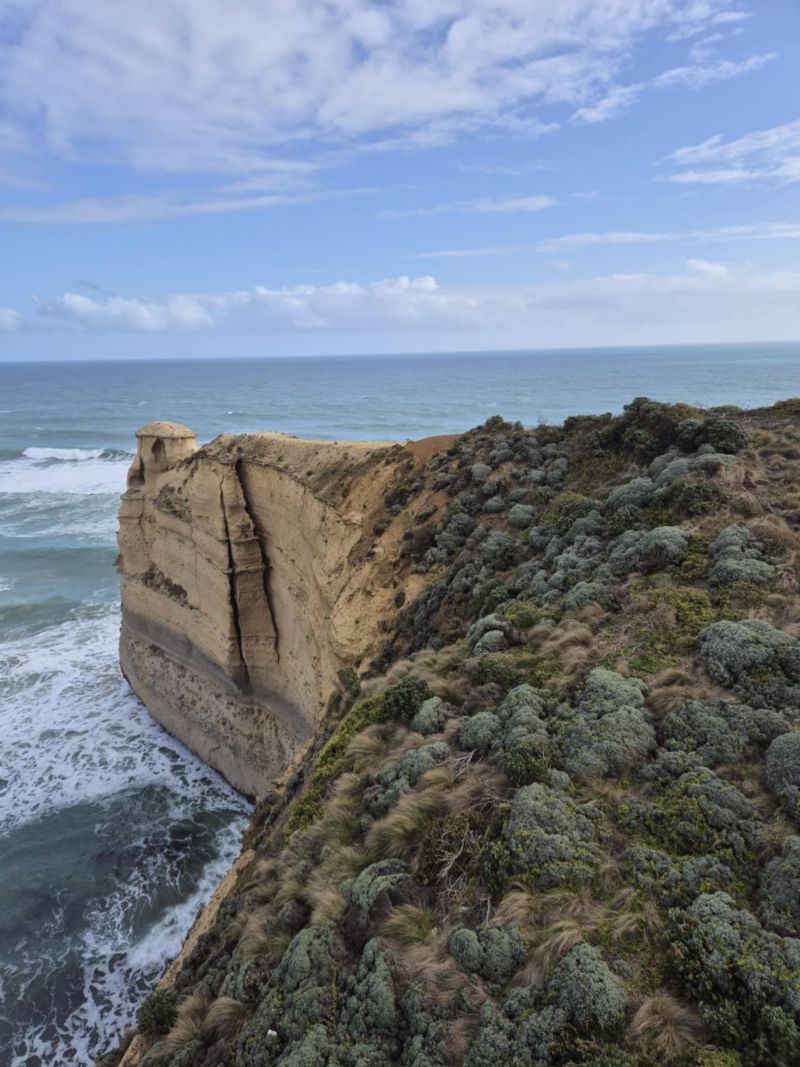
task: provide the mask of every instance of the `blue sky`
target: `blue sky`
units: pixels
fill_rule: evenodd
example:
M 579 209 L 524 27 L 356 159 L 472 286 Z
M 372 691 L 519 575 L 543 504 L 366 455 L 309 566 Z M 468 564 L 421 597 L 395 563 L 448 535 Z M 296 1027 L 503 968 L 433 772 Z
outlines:
M 381 352 L 786 339 L 800 338 L 800 4 L 795 0 L 328 0 L 140 0 L 135 6 L 99 0 L 0 0 L 0 359 Z

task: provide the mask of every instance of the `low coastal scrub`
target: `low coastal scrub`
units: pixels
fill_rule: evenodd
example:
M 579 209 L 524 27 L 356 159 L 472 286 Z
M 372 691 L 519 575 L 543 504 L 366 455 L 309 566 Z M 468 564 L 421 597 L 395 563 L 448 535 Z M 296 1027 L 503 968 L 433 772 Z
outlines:
M 319 735 L 280 793 L 261 799 L 247 837 L 250 864 L 170 986 L 149 994 L 137 1017 L 145 1067 L 448 1067 L 789 1067 L 800 1062 L 800 618 L 796 579 L 799 401 L 756 412 L 709 411 L 637 398 L 619 417 L 600 416 L 529 430 L 496 417 L 412 470 L 390 491 L 374 537 L 385 537 L 392 523 L 437 514 L 423 548 L 396 561 L 419 577 L 417 599 L 400 602 L 395 625 L 375 661 L 345 670 Z

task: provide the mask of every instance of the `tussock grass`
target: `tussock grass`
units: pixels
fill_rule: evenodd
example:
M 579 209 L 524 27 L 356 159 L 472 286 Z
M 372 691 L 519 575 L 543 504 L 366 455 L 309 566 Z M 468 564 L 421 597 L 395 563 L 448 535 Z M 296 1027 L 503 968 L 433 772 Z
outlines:
M 446 768 L 436 767 L 420 778 L 415 789 L 403 795 L 389 814 L 371 826 L 366 836 L 364 844 L 366 852 L 374 861 L 387 858 L 406 858 L 414 846 L 424 823 L 440 815 L 445 802 L 445 795 L 451 780 L 450 771 Z
M 429 943 L 439 934 L 439 928 L 433 908 L 408 904 L 395 907 L 389 914 L 383 923 L 381 929 L 382 936 L 403 946 Z
M 359 772 L 379 764 L 390 745 L 395 740 L 398 731 L 394 724 L 388 723 L 381 723 L 368 727 L 354 738 L 350 743 L 345 753 L 345 763 L 354 771 Z
M 700 1044 L 705 1038 L 704 1028 L 697 1012 L 665 991 L 661 991 L 643 1001 L 630 1022 L 626 1036 L 630 1045 L 644 1045 L 659 1055 L 659 1062 L 669 1063 L 688 1050 Z
M 235 1039 L 249 1012 L 247 1006 L 237 999 L 226 996 L 222 996 L 215 999 L 209 1006 L 204 1022 L 204 1030 L 218 1039 L 229 1042 Z
M 523 936 L 530 936 L 535 926 L 536 919 L 541 907 L 537 896 L 522 886 L 518 886 L 508 891 L 497 906 L 491 920 L 491 926 L 501 927 L 514 922 L 519 926 Z
M 340 918 L 346 908 L 346 902 L 340 891 L 332 885 L 325 886 L 315 884 L 306 892 L 306 900 L 312 909 L 309 921 L 311 926 L 316 926 L 329 921 Z
M 179 1003 L 176 1010 L 176 1020 L 170 1031 L 157 1044 L 154 1050 L 155 1054 L 172 1053 L 177 1052 L 193 1041 L 202 1039 L 207 1033 L 205 1022 L 209 1007 L 209 999 L 205 992 L 195 992 Z

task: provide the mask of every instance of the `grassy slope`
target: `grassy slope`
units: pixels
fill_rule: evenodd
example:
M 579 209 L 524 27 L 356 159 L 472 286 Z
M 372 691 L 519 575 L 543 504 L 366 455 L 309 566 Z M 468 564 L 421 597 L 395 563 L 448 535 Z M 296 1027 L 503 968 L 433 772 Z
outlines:
M 797 1063 L 800 1046 L 800 751 L 800 652 L 796 563 L 800 448 L 800 400 L 762 411 L 709 413 L 636 401 L 621 418 L 577 419 L 532 431 L 491 419 L 395 488 L 376 537 L 400 508 L 418 515 L 404 562 L 428 573 L 432 582 L 416 603 L 405 606 L 369 679 L 347 671 L 317 744 L 283 792 L 261 803 L 247 838 L 258 858 L 178 977 L 176 992 L 155 992 L 142 1007 L 141 1029 L 153 1043 L 146 1064 L 326 1067 L 543 1065 L 730 1067 Z

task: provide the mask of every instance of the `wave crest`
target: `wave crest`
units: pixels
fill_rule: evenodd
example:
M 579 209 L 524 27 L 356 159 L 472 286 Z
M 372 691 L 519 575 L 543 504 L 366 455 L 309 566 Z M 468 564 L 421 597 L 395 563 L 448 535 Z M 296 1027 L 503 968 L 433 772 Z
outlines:
M 125 458 L 132 458 L 133 453 L 121 449 L 107 448 L 91 449 L 48 447 L 31 446 L 25 449 L 22 454 L 24 458 L 36 461 L 68 461 L 95 460 L 102 459 L 115 461 Z

